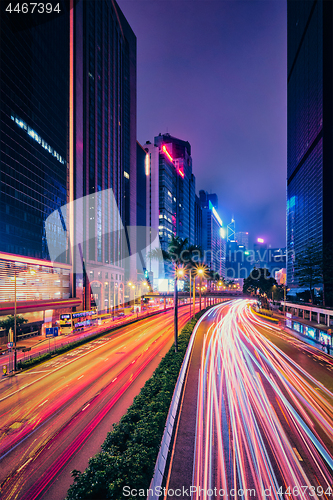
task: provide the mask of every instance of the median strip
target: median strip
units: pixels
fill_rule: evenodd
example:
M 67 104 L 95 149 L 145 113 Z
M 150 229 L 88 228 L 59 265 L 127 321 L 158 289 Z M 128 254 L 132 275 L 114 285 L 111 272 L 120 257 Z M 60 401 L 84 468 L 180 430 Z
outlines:
M 102 451 L 90 459 L 88 468 L 83 472 L 72 470 L 74 483 L 68 491 L 67 500 L 99 498 L 123 498 L 123 486 L 147 489 L 153 476 L 155 463 L 160 446 L 171 401 L 178 377 L 192 332 L 198 319 L 204 314 L 205 310 L 196 315 L 182 330 L 178 338 L 178 352 L 174 353 L 174 347 L 171 348 L 161 361 L 151 378 L 147 381 L 142 389 L 119 423 L 115 424 L 112 431 L 108 433 L 107 437 L 102 446 Z

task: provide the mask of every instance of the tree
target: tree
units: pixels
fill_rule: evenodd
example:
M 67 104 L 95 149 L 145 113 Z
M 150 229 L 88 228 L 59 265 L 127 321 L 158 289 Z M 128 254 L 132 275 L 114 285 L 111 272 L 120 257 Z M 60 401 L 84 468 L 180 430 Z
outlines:
M 276 286 L 278 285 L 275 279 L 271 277 L 268 269 L 264 268 L 253 268 L 249 275 L 244 281 L 243 286 L 243 293 L 255 293 L 259 289 L 259 294 L 268 294 L 271 290 L 274 285 Z
M 295 276 L 297 279 L 299 285 L 307 287 L 310 291 L 312 302 L 314 304 L 314 289 L 315 285 L 323 283 L 323 255 L 321 249 L 320 251 L 315 243 L 310 243 L 304 250 L 296 255 L 295 264 Z
M 184 257 L 183 255 L 185 251 L 188 251 L 187 247 L 188 245 L 188 240 L 187 238 L 183 239 L 178 236 L 176 236 L 172 235 L 168 245 L 168 249 L 167 253 L 168 255 L 168 260 L 178 265 L 183 264 L 184 262 Z
M 11 327 L 14 330 L 15 317 L 13 315 L 9 315 L 6 319 L 0 321 L 0 327 L 4 328 L 7 332 L 8 332 Z M 16 325 L 17 327 L 25 323 L 27 323 L 28 320 L 26 319 L 22 316 L 16 316 Z
M 186 248 L 188 243 L 188 239 L 186 237 L 184 240 L 177 236 L 172 235 L 172 237 L 168 245 L 168 251 L 169 257 L 168 257 L 173 264 L 174 270 L 174 325 L 175 347 L 175 352 L 178 352 L 178 286 L 177 282 L 178 278 L 178 270 L 182 263 L 182 253 Z

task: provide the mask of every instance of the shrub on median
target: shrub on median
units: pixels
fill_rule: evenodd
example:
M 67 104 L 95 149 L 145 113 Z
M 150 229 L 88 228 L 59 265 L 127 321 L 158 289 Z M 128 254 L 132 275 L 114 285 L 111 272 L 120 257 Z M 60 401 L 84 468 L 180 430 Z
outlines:
M 149 488 L 173 393 L 190 337 L 196 323 L 204 311 L 196 314 L 194 319 L 183 328 L 178 338 L 178 353 L 174 353 L 174 347 L 171 348 L 162 360 L 152 376 L 146 383 L 125 414 L 108 435 L 102 446 L 102 451 L 89 460 L 89 467 L 83 472 L 73 471 L 74 483 L 70 488 L 67 495 L 67 500 L 88 500 L 123 499 L 123 486 L 139 489 L 145 489 Z
M 23 368 L 21 369 L 26 369 L 36 365 L 49 359 L 55 356 L 57 356 L 74 349 L 82 345 L 90 342 L 100 337 L 105 335 L 107 333 L 104 331 L 86 337 L 80 340 L 71 342 L 67 344 L 60 346 L 54 350 L 32 358 L 31 359 L 23 360 L 18 361 L 18 369 Z

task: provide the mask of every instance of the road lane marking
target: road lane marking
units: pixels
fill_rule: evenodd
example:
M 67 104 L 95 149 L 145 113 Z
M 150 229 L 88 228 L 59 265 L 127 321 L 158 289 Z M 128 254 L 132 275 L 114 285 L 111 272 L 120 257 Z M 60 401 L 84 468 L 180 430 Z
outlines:
M 57 371 L 64 368 L 68 365 L 87 355 L 104 346 L 106 344 L 104 343 L 101 345 L 99 345 L 92 349 L 89 349 L 89 352 L 83 352 L 81 355 L 74 359 L 70 359 L 67 363 L 63 363 L 55 368 L 50 366 L 53 362 L 49 362 L 45 363 L 46 367 L 48 365 L 53 370 L 45 373 L 45 375 L 31 382 L 11 393 L 7 395 L 0 399 L 0 403 L 1 402 L 28 387 L 42 380 L 51 374 L 53 374 Z M 159 315 L 156 316 L 146 318 L 154 324 L 158 322 L 161 318 Z M 126 335 L 126 332 L 123 332 L 119 337 L 111 338 L 108 340 L 114 342 L 122 335 Z M 141 326 L 138 326 L 130 331 L 133 333 L 137 330 L 141 328 Z M 18 376 L 23 375 L 29 373 L 27 370 L 26 372 L 22 372 L 22 374 L 18 374 Z M 109 332 L 104 335 L 109 335 L 115 332 Z M 124 325 L 124 328 L 129 327 L 132 325 Z M 65 356 L 72 353 L 64 353 L 64 357 Z M 90 345 L 94 342 L 93 341 L 89 341 Z M 172 312 L 170 308 L 167 312 Z M 121 345 L 118 349 L 122 347 Z M 7 380 L 6 378 L 2 380 Z
M 299 461 L 303 461 L 303 460 L 297 449 L 294 447 L 293 448 L 293 449 Z
M 117 377 L 113 379 L 111 383 L 115 382 L 117 379 Z
M 89 405 L 90 407 L 90 403 L 89 403 L 81 410 L 84 411 Z
M 46 400 L 37 407 L 40 407 L 47 403 L 48 399 Z
M 29 372 L 29 374 L 44 373 L 50 372 L 48 371 L 51 369 L 46 369 L 48 370 L 34 371 Z
M 80 380 L 83 376 L 84 378 L 84 375 L 82 375 L 76 380 Z
M 34 458 L 33 457 L 29 458 L 18 470 L 17 468 L 17 472 L 19 472 Z

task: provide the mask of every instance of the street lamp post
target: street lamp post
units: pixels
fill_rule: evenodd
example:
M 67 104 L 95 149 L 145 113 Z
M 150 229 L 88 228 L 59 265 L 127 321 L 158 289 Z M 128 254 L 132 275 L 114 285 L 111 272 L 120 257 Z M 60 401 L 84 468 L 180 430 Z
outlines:
M 17 328 L 16 321 L 17 301 L 17 291 L 16 272 L 16 265 L 14 268 L 14 292 L 15 296 L 14 305 L 14 369 L 13 371 L 15 372 L 17 368 L 17 352 L 16 348 L 17 338 Z
M 286 303 L 285 305 L 286 299 L 286 290 L 287 286 L 285 283 L 284 288 L 284 304 L 283 308 L 284 320 L 286 324 L 286 306 L 285 308 Z
M 190 268 L 189 275 L 190 280 L 189 291 L 190 307 L 190 311 L 189 316 L 191 320 L 191 270 Z
M 13 371 L 17 371 L 17 351 L 16 347 L 17 345 L 17 272 L 16 265 L 14 265 L 14 340 L 14 362 Z M 28 272 L 32 275 L 35 275 L 37 271 L 31 270 Z
M 193 315 L 195 315 L 195 303 L 196 297 L 195 298 L 196 287 L 195 289 L 196 283 L 196 277 L 194 274 L 193 285 Z
M 175 352 L 178 352 L 178 288 L 177 283 L 178 279 L 177 272 L 177 267 L 175 271 L 174 290 L 174 336 L 175 348 Z
M 199 294 L 200 310 L 201 312 L 202 306 L 201 300 L 202 292 L 202 277 L 204 273 L 204 269 L 199 267 L 197 272 L 199 276 Z
M 174 328 L 175 348 L 175 352 L 178 352 L 178 277 L 183 277 L 184 275 L 184 269 L 180 268 L 179 269 L 176 264 L 175 272 L 174 287 Z

